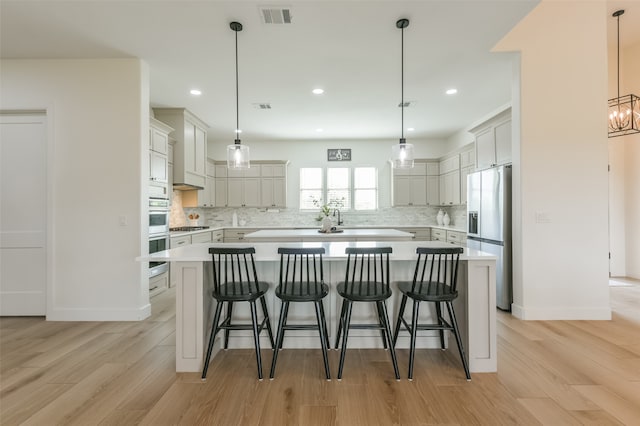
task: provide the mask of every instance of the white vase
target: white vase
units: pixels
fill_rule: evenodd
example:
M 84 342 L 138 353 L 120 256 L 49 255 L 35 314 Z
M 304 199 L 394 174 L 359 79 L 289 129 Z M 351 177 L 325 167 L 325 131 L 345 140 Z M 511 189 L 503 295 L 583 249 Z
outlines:
M 442 221 L 444 225 L 445 226 L 449 226 L 450 222 L 450 218 L 448 214 L 449 213 L 445 213 L 443 219 L 442 217 Z
M 324 232 L 330 232 L 333 225 L 331 218 L 327 216 L 326 215 L 322 221 L 322 226 L 321 231 Z
M 443 224 L 443 211 L 440 209 L 436 217 L 437 224 L 440 226 L 444 225 Z

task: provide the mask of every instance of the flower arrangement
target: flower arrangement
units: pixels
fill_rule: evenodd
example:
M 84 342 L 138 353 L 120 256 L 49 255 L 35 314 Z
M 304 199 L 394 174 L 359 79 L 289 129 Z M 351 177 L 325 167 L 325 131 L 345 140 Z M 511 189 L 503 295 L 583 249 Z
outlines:
M 343 207 L 344 203 L 344 196 L 340 200 L 336 199 L 332 200 L 328 203 L 322 204 L 322 200 L 318 199 L 312 198 L 312 202 L 314 206 L 319 207 L 320 211 L 319 215 L 314 219 L 318 222 L 322 221 L 324 218 L 329 216 L 332 208 L 339 208 Z

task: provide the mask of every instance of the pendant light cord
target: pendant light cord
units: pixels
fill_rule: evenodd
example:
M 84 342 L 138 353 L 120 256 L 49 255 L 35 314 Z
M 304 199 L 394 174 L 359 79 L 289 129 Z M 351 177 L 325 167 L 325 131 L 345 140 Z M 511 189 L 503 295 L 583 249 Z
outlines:
M 235 143 L 238 144 L 240 143 L 239 134 L 239 105 L 238 72 L 238 31 L 235 31 L 235 51 L 236 85 L 236 120 L 235 139 Z
M 401 143 L 404 143 L 404 26 L 401 29 L 401 128 Z
M 619 26 L 620 14 L 618 14 L 617 17 L 617 93 L 618 101 L 619 103 L 620 93 L 620 75 L 619 71 L 620 65 L 620 33 Z

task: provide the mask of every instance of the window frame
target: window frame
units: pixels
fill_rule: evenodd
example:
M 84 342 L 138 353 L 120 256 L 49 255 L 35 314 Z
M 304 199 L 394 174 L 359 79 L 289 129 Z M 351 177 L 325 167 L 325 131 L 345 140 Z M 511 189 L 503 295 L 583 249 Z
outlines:
M 305 212 L 314 211 L 322 206 L 310 208 L 302 208 L 302 191 L 320 190 L 322 197 L 322 205 L 328 195 L 329 187 L 328 189 L 329 169 L 348 169 L 349 181 L 347 188 L 336 188 L 336 190 L 347 190 L 349 194 L 349 206 L 337 207 L 342 210 L 363 213 L 379 211 L 379 171 L 377 167 L 373 166 L 325 166 L 323 167 L 300 167 L 299 172 L 300 176 L 299 189 L 298 187 L 299 200 L 298 204 L 299 210 Z M 375 207 L 372 209 L 355 209 L 355 195 L 357 190 L 375 190 Z M 301 176 L 304 169 L 321 169 L 321 188 L 302 188 Z M 355 180 L 356 169 L 370 169 L 374 169 L 375 177 L 375 182 L 373 187 L 356 187 Z

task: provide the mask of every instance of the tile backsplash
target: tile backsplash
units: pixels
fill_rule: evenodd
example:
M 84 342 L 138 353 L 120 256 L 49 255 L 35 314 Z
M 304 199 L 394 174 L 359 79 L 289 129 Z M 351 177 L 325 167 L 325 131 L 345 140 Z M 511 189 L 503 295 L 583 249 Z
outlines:
M 232 226 L 232 216 L 235 211 L 240 226 L 255 227 L 314 227 L 320 225 L 316 220 L 320 211 L 301 211 L 297 209 L 287 208 L 274 209 L 256 208 L 184 208 L 180 191 L 174 191 L 170 215 L 170 227 L 190 225 L 227 226 Z M 383 208 L 373 212 L 340 211 L 344 226 L 429 226 L 436 225 L 436 216 L 441 207 L 423 206 L 425 207 L 397 207 Z M 448 213 L 451 219 L 449 227 L 462 230 L 466 230 L 466 205 L 443 207 L 443 211 Z M 196 213 L 200 216 L 196 223 L 191 221 L 186 217 L 192 213 Z

